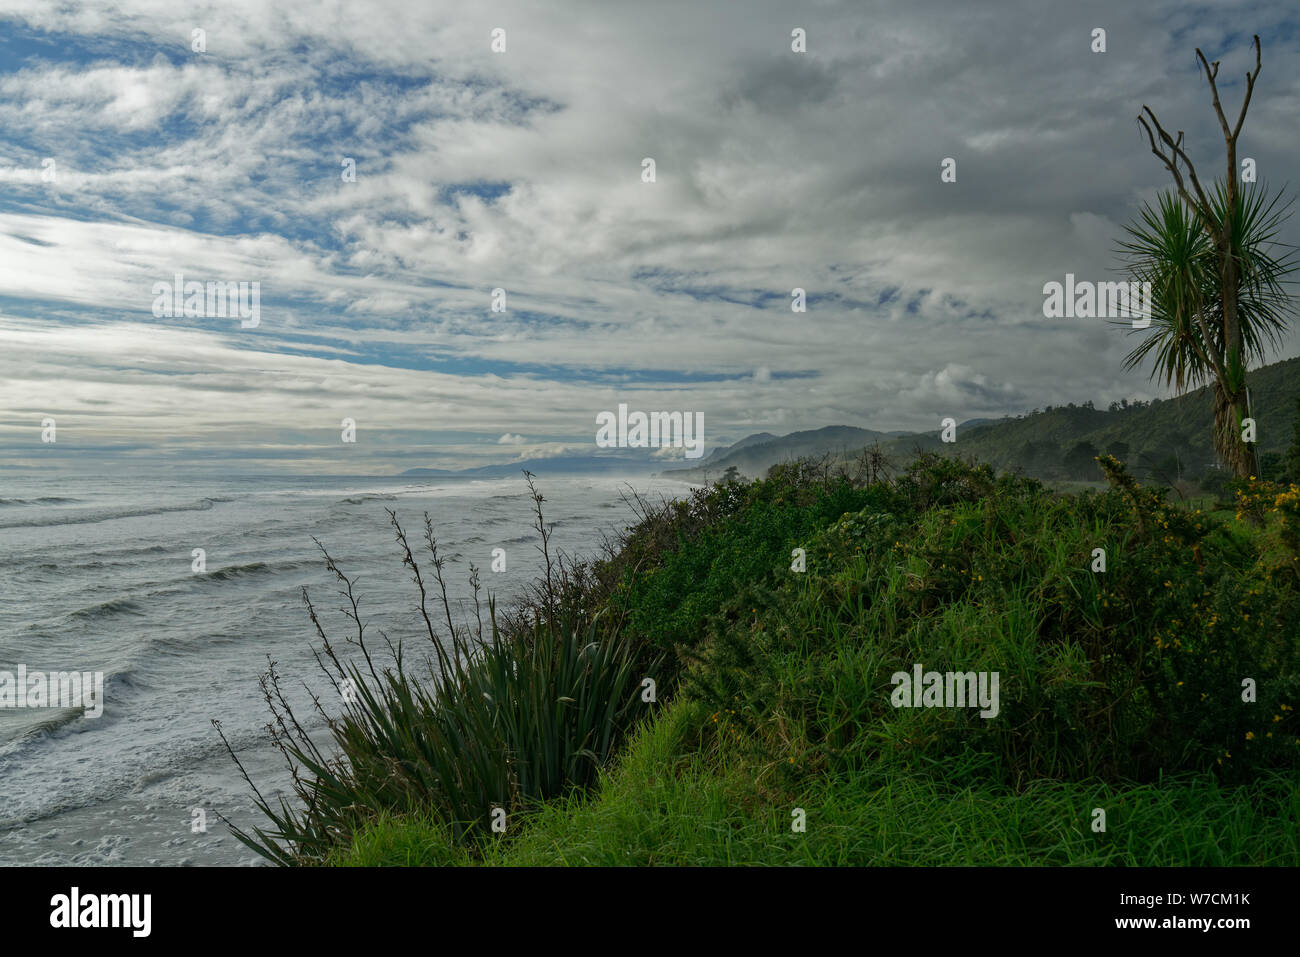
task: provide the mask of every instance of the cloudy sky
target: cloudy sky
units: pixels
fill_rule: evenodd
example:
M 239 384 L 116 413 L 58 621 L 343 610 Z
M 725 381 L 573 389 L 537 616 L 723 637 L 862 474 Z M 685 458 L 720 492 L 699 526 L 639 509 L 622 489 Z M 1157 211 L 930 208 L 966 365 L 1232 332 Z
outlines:
M 1225 109 L 1236 115 L 1254 32 L 1263 38 L 1263 70 L 1239 147 L 1267 182 L 1300 188 L 1300 10 L 1277 2 L 745 2 L 432 2 L 428 0 L 220 0 L 4 0 L 0 7 L 0 466 L 14 468 L 226 461 L 252 468 L 378 473 L 593 452 L 596 413 L 617 408 L 702 412 L 707 448 L 749 435 L 842 424 L 887 429 L 938 429 L 939 419 L 1007 415 L 1050 404 L 1164 394 L 1119 363 L 1136 341 L 1105 320 L 1044 318 L 1042 284 L 1071 274 L 1096 281 L 1120 278 L 1113 246 L 1140 203 L 1169 184 L 1134 120 L 1144 102 L 1171 128 L 1183 130 L 1203 178 L 1222 174 L 1223 145 L 1193 49 L 1220 60 Z M 261 320 L 154 315 L 154 285 L 184 279 L 259 283 Z M 39 442 L 44 418 L 57 420 L 57 444 Z M 340 442 L 341 419 L 356 420 L 357 443 Z M 793 288 L 807 290 L 807 312 L 791 312 Z M 944 158 L 956 160 L 956 183 L 940 182 Z M 794 29 L 806 30 L 806 53 L 791 50 Z M 1094 28 L 1106 30 L 1106 52 L 1092 52 Z M 506 290 L 506 310 L 492 311 L 495 288 Z M 655 182 L 643 181 L 644 158 L 655 159 Z M 1293 337 L 1277 358 L 1300 353 Z

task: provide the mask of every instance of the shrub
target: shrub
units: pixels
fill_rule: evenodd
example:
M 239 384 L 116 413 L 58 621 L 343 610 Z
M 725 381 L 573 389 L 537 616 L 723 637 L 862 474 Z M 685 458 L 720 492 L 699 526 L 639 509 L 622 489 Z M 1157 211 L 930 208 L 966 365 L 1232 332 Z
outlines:
M 810 481 L 809 473 L 794 465 L 775 468 L 769 478 L 744 486 L 719 486 L 719 493 L 728 495 L 728 507 L 715 513 L 708 522 L 686 522 L 687 508 L 682 509 L 676 541 L 669 543 L 660 535 L 657 549 L 646 549 L 634 570 L 630 568 L 613 598 L 636 638 L 662 651 L 670 663 L 687 659 L 707 632 L 707 620 L 723 612 L 745 588 L 789 573 L 792 549 L 807 544 L 809 537 L 839 514 L 876 500 L 878 509 L 893 501 L 893 490 L 883 484 L 868 488 L 857 487 L 842 476 Z
M 749 585 L 735 614 L 714 619 L 710 643 L 686 686 L 713 714 L 726 716 L 763 740 L 807 741 L 806 768 L 856 768 L 880 760 L 937 768 L 972 750 L 996 759 L 990 770 L 1014 786 L 1035 778 L 1156 780 L 1166 772 L 1208 768 L 1225 777 L 1243 777 L 1267 767 L 1295 768 L 1300 762 L 1300 724 L 1293 709 L 1300 698 L 1300 601 L 1293 574 L 1271 574 L 1259 561 L 1269 552 L 1267 535 L 1249 535 L 1243 542 L 1205 514 L 1165 503 L 1163 493 L 1140 487 L 1114 458 L 1101 462 L 1114 485 L 1108 492 L 1056 497 L 1033 483 L 949 460 L 922 461 L 899 484 L 916 511 L 884 512 L 869 508 L 843 516 L 812 541 L 808 575 Z M 929 671 L 999 671 L 1001 715 L 986 721 L 972 709 L 893 709 L 890 676 L 917 663 Z M 1093 548 L 1106 549 L 1106 572 L 1092 571 Z M 1244 678 L 1254 679 L 1258 701 L 1243 701 Z M 1287 497 L 1278 507 L 1279 527 L 1289 518 Z
M 599 612 L 588 615 L 563 582 L 546 575 L 545 606 L 535 608 L 531 626 L 499 630 L 493 599 L 488 600 L 490 638 L 453 623 L 444 585 L 443 566 L 429 517 L 425 515 L 425 537 L 447 624 L 446 644 L 429 617 L 425 579 L 394 513 L 389 512 L 397 539 L 420 595 L 420 611 L 436 661 L 429 667 L 406 665 L 402 644 L 391 647 L 395 665 L 377 667 L 358 614 L 352 583 L 321 546 L 327 568 L 336 575 L 349 602 L 362 662 L 340 660 L 304 590 L 304 600 L 322 643 L 317 661 L 346 704 L 341 717 L 327 714 L 317 699 L 314 707 L 328 723 L 331 748 L 323 749 L 310 738 L 284 696 L 274 662 L 262 682 L 271 715 L 270 734 L 293 770 L 294 804 L 282 798 L 274 808 L 246 775 L 258 807 L 272 824 L 247 833 L 231 826 L 241 841 L 276 864 L 322 863 L 385 815 L 419 815 L 437 822 L 459 843 L 469 845 L 489 827 L 494 807 L 512 813 L 595 782 L 598 770 L 643 712 L 636 650 L 627 634 L 608 625 Z M 471 578 L 477 602 L 477 571 L 471 568 Z

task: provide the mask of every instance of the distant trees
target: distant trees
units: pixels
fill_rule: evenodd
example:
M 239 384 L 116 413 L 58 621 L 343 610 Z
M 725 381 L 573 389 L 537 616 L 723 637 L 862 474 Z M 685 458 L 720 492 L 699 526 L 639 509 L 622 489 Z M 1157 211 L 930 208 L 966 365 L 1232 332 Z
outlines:
M 1022 443 L 1015 459 L 1016 464 L 1036 474 L 1043 474 L 1058 470 L 1061 466 L 1060 449 L 1054 442 L 1046 441 L 1039 442 L 1030 440 Z
M 1164 431 L 1148 440 L 1135 458 L 1138 469 L 1147 476 L 1171 485 L 1188 478 L 1190 474 L 1200 472 L 1200 462 L 1188 434 L 1180 429 L 1172 428 Z
M 1300 396 L 1296 403 L 1296 414 L 1293 424 L 1293 438 L 1291 444 L 1283 456 L 1284 479 L 1293 483 L 1300 483 Z
M 1139 400 L 1131 402 L 1126 398 L 1122 398 L 1117 402 L 1112 401 L 1108 406 L 1107 411 L 1111 413 L 1136 411 L 1150 406 L 1151 402 L 1143 402 Z
M 1278 193 L 1269 200 L 1262 189 L 1242 191 L 1238 178 L 1237 143 L 1261 68 L 1260 40 L 1254 36 L 1255 67 L 1246 73 L 1246 91 L 1235 123 L 1230 125 L 1221 105 L 1217 83 L 1220 61 L 1209 62 L 1199 48 L 1195 52 L 1206 76 L 1226 148 L 1226 177 L 1204 188 L 1184 147 L 1184 133 L 1170 134 L 1145 104 L 1138 119 L 1152 150 L 1173 177 L 1175 190 L 1160 194 L 1155 205 L 1144 204 L 1137 221 L 1126 227 L 1128 239 L 1120 244 L 1136 281 L 1152 283 L 1151 334 L 1125 358 L 1125 367 L 1135 367 L 1151 356 L 1156 362 L 1151 376 L 1182 392 L 1208 382 L 1212 384 L 1214 408 L 1213 445 L 1218 456 L 1238 477 L 1259 473 L 1254 444 L 1242 441 L 1242 420 L 1249 415 L 1246 376 L 1249 361 L 1264 359 L 1267 349 L 1278 344 L 1289 323 L 1290 299 L 1285 286 L 1298 263 L 1275 239 L 1292 205 Z
M 1098 477 L 1096 458 L 1100 453 L 1094 444 L 1085 440 L 1075 443 L 1065 454 L 1062 463 L 1069 475 L 1074 478 L 1094 478 Z
M 1259 456 L 1260 464 L 1259 478 L 1270 481 L 1283 482 L 1288 480 L 1283 453 L 1275 452 L 1265 452 Z

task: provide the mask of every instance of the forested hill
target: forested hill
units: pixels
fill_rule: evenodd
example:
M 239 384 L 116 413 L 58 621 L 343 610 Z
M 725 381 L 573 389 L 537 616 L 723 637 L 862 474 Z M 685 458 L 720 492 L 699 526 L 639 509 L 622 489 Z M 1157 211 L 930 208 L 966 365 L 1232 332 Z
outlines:
M 1029 474 L 1047 478 L 1097 478 L 1094 456 L 1106 451 L 1129 463 L 1138 474 L 1155 473 L 1168 478 L 1198 479 L 1216 470 L 1211 440 L 1213 417 L 1211 389 L 1206 387 L 1176 398 L 1135 404 L 1121 403 L 1102 410 L 1089 403 L 1051 408 L 959 430 L 956 443 L 941 443 L 937 431 L 896 440 L 883 447 L 895 456 L 902 455 L 916 447 L 973 456 L 1000 469 L 1019 467 Z M 1300 357 L 1256 369 L 1249 376 L 1251 404 L 1263 470 L 1271 479 L 1293 437 L 1300 389 Z
M 1047 479 L 1089 479 L 1099 477 L 1093 457 L 1106 451 L 1125 461 L 1140 475 L 1193 480 L 1216 474 L 1215 457 L 1211 447 L 1212 401 L 1209 386 L 1176 398 L 1142 403 L 1115 403 L 1106 409 L 1095 408 L 1091 401 L 1040 410 L 998 420 L 969 420 L 958 425 L 956 443 L 941 443 L 938 429 L 921 433 L 883 433 L 843 426 L 792 433 L 786 436 L 752 436 L 729 448 L 716 450 L 697 468 L 664 472 L 665 476 L 695 481 L 719 479 L 730 466 L 743 476 L 760 477 L 772 465 L 811 455 L 851 458 L 863 448 L 878 443 L 894 462 L 907 461 L 917 448 L 973 457 L 1002 469 L 1020 468 L 1030 475 Z M 1277 478 L 1282 467 L 1280 459 L 1292 441 L 1300 389 L 1300 357 L 1296 357 L 1252 370 L 1248 378 L 1264 477 Z

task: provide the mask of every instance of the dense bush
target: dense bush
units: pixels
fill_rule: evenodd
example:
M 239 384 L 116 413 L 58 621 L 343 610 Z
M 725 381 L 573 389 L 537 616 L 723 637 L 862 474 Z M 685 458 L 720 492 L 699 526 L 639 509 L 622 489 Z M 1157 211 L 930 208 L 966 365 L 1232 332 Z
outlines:
M 1106 492 L 1057 497 L 1033 482 L 942 459 L 924 458 L 898 484 L 895 511 L 870 506 L 833 523 L 810 542 L 808 573 L 750 585 L 732 602 L 733 614 L 715 617 L 707 659 L 693 671 L 688 687 L 714 710 L 759 736 L 810 741 L 809 767 L 847 769 L 886 759 L 924 766 L 951 761 L 972 749 L 996 758 L 992 771 L 1014 785 L 1036 778 L 1154 780 L 1164 772 L 1210 768 L 1232 780 L 1269 767 L 1300 767 L 1300 725 L 1294 707 L 1300 696 L 1300 597 L 1287 538 L 1300 492 L 1272 494 L 1274 522 L 1261 534 L 1244 536 L 1202 513 L 1168 504 L 1160 493 L 1139 487 L 1113 458 L 1102 460 L 1114 486 Z M 997 671 L 1002 711 L 995 719 L 980 718 L 976 709 L 892 708 L 890 676 L 919 662 L 928 671 Z M 1106 571 L 1092 571 L 1097 548 L 1106 550 Z M 1245 678 L 1253 680 L 1257 701 L 1243 701 Z
M 840 514 L 876 503 L 883 508 L 894 502 L 895 491 L 885 483 L 864 489 L 843 476 L 814 478 L 794 465 L 774 469 L 768 478 L 745 486 L 719 485 L 715 493 L 727 496 L 728 507 L 708 523 L 687 522 L 688 506 L 682 505 L 682 525 L 673 539 L 660 536 L 656 550 L 634 568 L 629 568 L 613 598 L 636 637 L 668 654 L 670 661 L 688 658 L 711 617 L 722 612 L 739 591 L 752 584 L 771 581 L 789 572 L 792 550 Z

